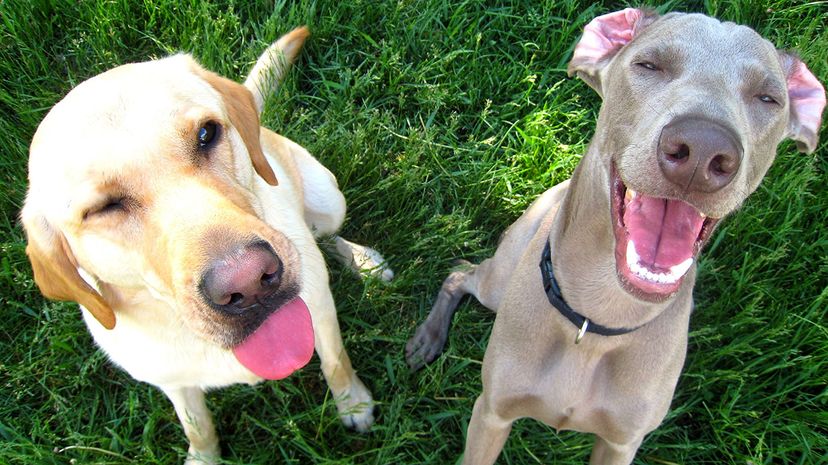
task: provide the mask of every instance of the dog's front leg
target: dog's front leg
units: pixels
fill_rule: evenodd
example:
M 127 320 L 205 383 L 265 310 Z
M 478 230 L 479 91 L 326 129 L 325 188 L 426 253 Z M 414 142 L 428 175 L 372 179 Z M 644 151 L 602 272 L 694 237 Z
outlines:
M 640 445 L 643 440 L 642 436 L 626 444 L 616 444 L 608 441 L 597 435 L 594 446 L 590 459 L 590 465 L 627 465 L 632 462 Z
M 486 396 L 485 388 L 483 393 L 479 396 L 475 403 L 471 420 L 468 428 L 462 465 L 490 465 L 495 463 L 511 430 L 513 421 L 501 418 L 492 408 Z
M 316 311 L 312 313 L 315 336 L 315 347 L 320 360 L 323 373 L 334 397 L 339 415 L 345 425 L 360 432 L 366 432 L 374 422 L 373 414 L 374 404 L 371 393 L 361 381 L 352 367 L 351 362 L 343 344 L 337 319 L 332 295 L 328 294 L 321 299 Z
M 184 465 L 211 465 L 217 463 L 220 456 L 218 440 L 211 413 L 207 407 L 203 391 L 197 387 L 185 387 L 181 388 L 164 388 L 163 390 L 173 404 L 176 413 L 183 427 L 186 436 L 190 442 L 187 459 Z

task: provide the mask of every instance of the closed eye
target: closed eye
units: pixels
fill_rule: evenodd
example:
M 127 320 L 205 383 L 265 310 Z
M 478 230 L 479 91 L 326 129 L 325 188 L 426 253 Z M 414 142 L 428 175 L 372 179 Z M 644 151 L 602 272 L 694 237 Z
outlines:
M 758 100 L 759 100 L 764 103 L 769 104 L 774 104 L 779 105 L 779 102 L 773 97 L 767 94 L 761 94 L 756 96 Z
M 651 71 L 661 71 L 661 68 L 660 68 L 655 64 L 649 61 L 640 61 L 635 63 L 635 65 L 641 68 Z
M 103 216 L 124 213 L 128 212 L 129 208 L 128 206 L 130 202 L 128 198 L 124 196 L 118 196 L 116 197 L 110 197 L 88 209 L 84 212 L 83 217 L 84 220 L 94 216 Z

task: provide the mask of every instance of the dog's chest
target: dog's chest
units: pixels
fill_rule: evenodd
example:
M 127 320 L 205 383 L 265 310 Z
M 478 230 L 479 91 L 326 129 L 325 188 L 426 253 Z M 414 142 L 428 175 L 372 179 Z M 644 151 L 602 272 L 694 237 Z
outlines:
M 499 396 L 501 405 L 520 405 L 518 415 L 532 417 L 560 430 L 571 430 L 593 433 L 609 438 L 617 438 L 620 444 L 626 432 L 622 426 L 632 421 L 648 424 L 668 407 L 670 396 L 654 395 L 657 388 L 652 379 L 660 375 L 656 373 L 628 372 L 623 368 L 629 365 L 626 359 L 634 359 L 636 354 L 619 349 L 606 349 L 607 341 L 574 343 L 574 332 L 565 331 L 570 328 L 548 328 L 546 322 L 536 322 L 535 327 L 547 327 L 545 334 L 533 334 L 531 339 L 520 340 L 506 350 L 497 350 L 500 359 L 489 365 L 492 390 Z
M 550 304 L 544 293 L 537 261 L 523 257 L 515 274 L 523 279 L 512 279 L 504 299 L 508 303 L 499 309 L 486 357 L 486 369 L 492 391 L 500 400 L 501 405 L 517 405 L 520 410 L 517 416 L 527 416 L 538 419 L 559 430 L 572 430 L 595 433 L 607 438 L 617 438 L 621 444 L 626 431 L 621 427 L 632 420 L 640 424 L 648 424 L 662 417 L 668 406 L 683 356 L 683 349 L 674 341 L 661 341 L 664 351 L 647 350 L 648 339 L 643 332 L 632 336 L 602 336 L 589 333 L 576 345 L 575 340 L 578 329 Z M 665 363 L 665 358 L 672 359 L 679 363 Z
M 572 430 L 597 433 L 605 436 L 622 433 L 613 425 L 622 424 L 650 409 L 644 407 L 646 400 L 646 388 L 639 391 L 618 372 L 619 363 L 616 356 L 600 347 L 601 343 L 590 346 L 578 344 L 577 348 L 571 340 L 562 340 L 550 347 L 550 353 L 543 362 L 544 369 L 537 377 L 538 390 L 546 407 L 538 418 L 559 430 Z
M 220 387 L 236 383 L 256 383 L 262 380 L 239 364 L 231 352 L 201 339 L 186 329 L 182 323 L 174 318 L 174 309 L 148 295 L 141 299 L 137 299 L 126 309 L 117 309 L 118 323 L 114 329 L 106 330 L 86 311 L 82 312 L 86 323 L 95 341 L 112 361 L 129 373 L 133 378 L 159 386 L 196 385 L 204 387 Z

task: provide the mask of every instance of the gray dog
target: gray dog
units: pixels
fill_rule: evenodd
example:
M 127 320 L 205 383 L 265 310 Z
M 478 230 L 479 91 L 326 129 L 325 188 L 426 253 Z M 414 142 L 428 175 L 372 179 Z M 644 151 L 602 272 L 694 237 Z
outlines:
M 463 464 L 491 464 L 496 460 L 516 418 L 535 418 L 555 428 L 593 433 L 597 436 L 590 464 L 630 464 L 645 435 L 657 427 L 667 412 L 685 357 L 697 256 L 721 219 L 736 209 L 758 185 L 774 159 L 778 143 L 789 136 L 804 153 L 814 151 L 825 101 L 825 90 L 800 60 L 779 50 L 751 29 L 696 14 L 669 14 L 662 17 L 641 10 L 629 9 L 596 18 L 587 26 L 568 67 L 604 98 L 596 130 L 587 152 L 571 179 L 548 190 L 507 230 L 493 258 L 448 276 L 427 319 L 405 348 L 409 364 L 416 369 L 434 359 L 443 348 L 453 312 L 460 298 L 469 292 L 497 315 L 482 367 L 483 391 L 476 401 L 467 437 Z

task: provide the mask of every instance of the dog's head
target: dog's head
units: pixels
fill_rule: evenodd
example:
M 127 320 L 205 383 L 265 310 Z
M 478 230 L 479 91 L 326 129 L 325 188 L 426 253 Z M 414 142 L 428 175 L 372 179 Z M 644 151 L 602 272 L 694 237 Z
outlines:
M 621 282 L 630 293 L 646 300 L 661 301 L 674 294 L 719 220 L 737 208 L 758 185 L 774 159 L 777 145 L 786 138 L 794 139 L 801 151 L 810 153 L 816 148 L 821 116 L 826 101 L 823 87 L 799 59 L 774 47 L 750 28 L 700 15 L 672 13 L 661 17 L 634 8 L 598 17 L 588 24 L 569 65 L 569 73 L 576 73 L 602 96 L 603 104 L 591 152 L 600 153 L 610 192 L 608 203 L 616 244 L 616 268 Z
M 280 183 L 260 147 L 258 111 L 249 89 L 205 70 L 186 54 L 160 60 L 122 66 L 92 78 L 76 87 L 48 113 L 36 132 L 30 149 L 28 194 L 21 214 L 36 282 L 46 297 L 81 303 L 107 329 L 116 326 L 116 309 L 126 309 L 136 296 L 150 294 L 178 313 L 178 321 L 196 334 L 226 348 L 236 347 L 261 327 L 276 310 L 297 298 L 301 287 L 301 262 L 291 231 L 302 227 L 301 213 L 291 211 L 291 205 L 270 205 L 266 224 L 260 193 Z

